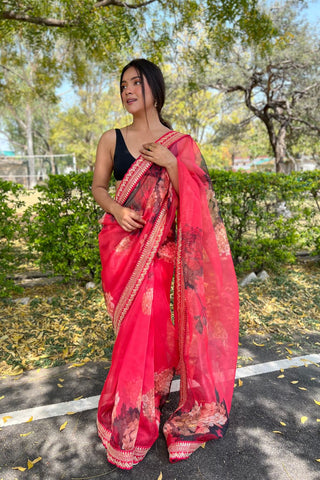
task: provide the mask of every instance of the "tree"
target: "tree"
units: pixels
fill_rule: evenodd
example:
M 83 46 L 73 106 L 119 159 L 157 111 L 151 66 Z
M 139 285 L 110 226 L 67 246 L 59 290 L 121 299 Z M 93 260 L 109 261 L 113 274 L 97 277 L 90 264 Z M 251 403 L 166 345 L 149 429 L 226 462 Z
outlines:
M 48 152 L 50 149 L 43 126 L 45 117 L 49 107 L 57 102 L 55 90 L 61 80 L 61 73 L 57 67 L 57 61 L 55 57 L 49 57 L 44 50 L 30 51 L 25 43 L 21 42 L 17 44 L 9 43 L 0 47 L 0 103 L 2 111 L 2 121 L 5 125 L 5 131 L 9 142 L 16 146 L 22 154 L 28 155 L 28 167 L 30 178 L 30 187 L 35 184 L 35 167 L 34 163 L 35 143 L 42 146 L 42 150 Z
M 223 43 L 230 42 L 236 38 L 243 37 L 259 41 L 269 35 L 271 27 L 268 17 L 259 10 L 257 0 L 208 0 L 204 1 L 196 0 L 101 0 L 97 1 L 89 0 L 52 0 L 44 2 L 40 0 L 3 0 L 0 4 L 0 36 L 7 37 L 18 32 L 20 36 L 26 38 L 31 45 L 41 45 L 44 37 L 54 44 L 60 36 L 69 44 L 75 55 L 81 48 L 87 52 L 93 60 L 103 60 L 110 69 L 125 57 L 143 53 L 149 57 L 159 59 L 164 48 L 171 43 L 175 32 L 187 28 L 192 32 L 195 22 L 206 24 L 211 37 L 222 39 Z
M 55 153 L 75 153 L 77 160 L 77 166 L 81 169 L 93 169 L 96 148 L 101 134 L 106 130 L 118 125 L 120 127 L 128 122 L 121 103 L 118 84 L 111 81 L 107 82 L 105 76 L 97 66 L 91 64 L 91 68 L 88 69 L 86 80 L 82 86 L 75 89 L 75 95 L 74 104 L 66 110 L 61 110 L 51 123 L 50 143 L 54 146 Z
M 287 171 L 286 158 L 293 159 L 288 146 L 290 136 L 313 135 L 320 135 L 320 43 L 319 38 L 310 33 L 310 27 L 302 22 L 296 11 L 297 1 L 288 1 L 284 5 L 271 12 L 273 21 L 277 29 L 277 35 L 269 47 L 269 52 L 263 52 L 254 45 L 244 48 L 238 45 L 232 48 L 232 54 L 222 60 L 218 68 L 211 66 L 207 67 L 207 80 L 203 84 L 204 88 L 214 88 L 228 94 L 236 92 L 242 93 L 247 109 L 265 125 L 276 163 L 276 171 L 281 172 Z M 215 78 L 214 82 L 208 80 L 208 70 L 212 78 L 212 70 Z

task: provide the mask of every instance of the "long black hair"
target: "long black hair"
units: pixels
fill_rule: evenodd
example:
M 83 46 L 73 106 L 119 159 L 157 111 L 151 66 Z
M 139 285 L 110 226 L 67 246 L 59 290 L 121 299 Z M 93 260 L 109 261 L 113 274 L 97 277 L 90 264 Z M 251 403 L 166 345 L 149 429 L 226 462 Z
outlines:
M 135 59 L 128 63 L 123 69 L 121 73 L 120 80 L 120 93 L 121 91 L 121 86 L 124 73 L 131 67 L 135 68 L 141 78 L 143 96 L 145 101 L 145 97 L 144 76 L 149 85 L 155 102 L 155 106 L 157 110 L 160 122 L 165 126 L 170 129 L 172 129 L 172 127 L 169 122 L 168 122 L 162 118 L 161 111 L 165 101 L 165 84 L 163 75 L 159 67 L 150 61 L 142 58 L 138 59 Z

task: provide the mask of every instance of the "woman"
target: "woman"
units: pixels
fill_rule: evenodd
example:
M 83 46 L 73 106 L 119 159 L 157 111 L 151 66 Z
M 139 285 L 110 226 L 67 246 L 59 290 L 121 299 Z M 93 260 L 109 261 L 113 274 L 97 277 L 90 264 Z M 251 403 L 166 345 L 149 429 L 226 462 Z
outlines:
M 103 134 L 99 142 L 92 189 L 95 199 L 105 211 L 99 241 L 102 266 L 102 284 L 108 311 L 112 319 L 116 336 L 111 365 L 100 399 L 98 410 L 98 432 L 106 448 L 108 460 L 120 468 L 129 469 L 142 460 L 158 436 L 161 408 L 169 393 L 173 374 L 180 374 L 180 400 L 178 408 L 165 423 L 164 430 L 171 462 L 185 459 L 204 442 L 224 436 L 227 427 L 235 376 L 238 339 L 238 303 L 237 284 L 225 230 L 219 214 L 210 179 L 198 148 L 190 136 L 173 131 L 161 116 L 165 95 L 164 79 L 159 68 L 144 58 L 129 63 L 122 71 L 120 85 L 122 104 L 133 117 L 132 124 L 120 130 L 110 130 Z M 107 192 L 112 169 L 117 180 L 115 201 Z M 174 269 L 174 322 L 170 310 L 170 289 Z

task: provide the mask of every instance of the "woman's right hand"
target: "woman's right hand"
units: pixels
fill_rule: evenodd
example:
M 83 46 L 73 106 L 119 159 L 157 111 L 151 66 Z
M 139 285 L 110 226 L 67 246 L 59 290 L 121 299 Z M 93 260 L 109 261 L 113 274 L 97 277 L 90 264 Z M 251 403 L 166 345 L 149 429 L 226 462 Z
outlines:
M 126 207 L 122 207 L 121 205 L 117 205 L 117 207 L 112 213 L 118 223 L 125 231 L 130 232 L 135 230 L 139 228 L 143 228 L 146 222 L 141 215 L 137 212 L 131 209 Z

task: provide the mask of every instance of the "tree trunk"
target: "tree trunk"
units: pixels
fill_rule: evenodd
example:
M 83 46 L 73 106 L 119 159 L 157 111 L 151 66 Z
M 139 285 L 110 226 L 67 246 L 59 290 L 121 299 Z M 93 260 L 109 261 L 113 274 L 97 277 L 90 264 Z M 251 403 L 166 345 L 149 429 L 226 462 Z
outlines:
M 285 164 L 286 152 L 286 130 L 285 126 L 282 125 L 279 130 L 277 137 L 276 135 L 275 152 L 275 160 L 276 172 L 279 173 L 288 173 L 288 169 L 286 163 Z
M 34 153 L 33 142 L 32 119 L 32 112 L 31 107 L 28 103 L 26 106 L 26 131 L 27 147 L 28 161 L 29 183 L 29 188 L 33 188 L 36 184 L 35 165 Z

